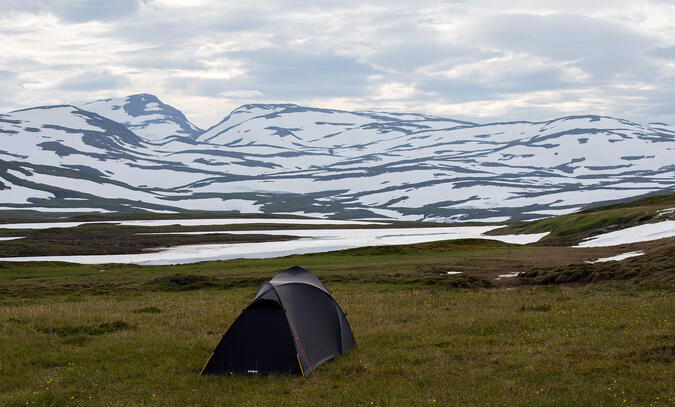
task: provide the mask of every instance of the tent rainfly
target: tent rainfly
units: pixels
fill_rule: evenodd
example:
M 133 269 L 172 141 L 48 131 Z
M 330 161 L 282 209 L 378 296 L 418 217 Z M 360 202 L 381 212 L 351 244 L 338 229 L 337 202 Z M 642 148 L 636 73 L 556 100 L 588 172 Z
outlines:
M 260 286 L 252 303 L 244 309 L 221 339 L 200 374 L 228 374 L 233 373 L 256 374 L 278 373 L 308 376 L 320 364 L 344 353 L 355 345 L 351 329 L 342 310 L 325 287 L 316 276 L 304 269 L 296 266 L 282 272 Z

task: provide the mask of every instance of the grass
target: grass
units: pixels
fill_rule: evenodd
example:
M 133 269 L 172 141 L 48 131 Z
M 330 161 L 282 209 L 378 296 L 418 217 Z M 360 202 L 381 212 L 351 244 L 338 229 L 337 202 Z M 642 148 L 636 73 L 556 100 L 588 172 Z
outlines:
M 315 379 L 280 376 L 198 376 L 200 370 L 226 328 L 253 297 L 255 286 L 170 292 L 139 291 L 128 293 L 76 297 L 52 296 L 2 307 L 0 311 L 0 378 L 0 404 L 8 406 L 36 405 L 111 406 L 148 405 L 174 406 L 277 405 L 551 405 L 559 406 L 672 404 L 673 358 L 672 292 L 656 289 L 645 290 L 623 285 L 611 286 L 463 290 L 405 285 L 337 283 L 328 285 L 348 316 L 358 345 L 346 354 L 317 368 Z
M 555 245 L 599 230 L 654 220 L 662 209 L 673 207 L 673 195 L 579 213 L 530 226 L 512 225 L 510 230 L 535 231 L 539 228 L 559 229 L 547 245 L 519 246 L 481 239 L 472 239 L 369 248 L 259 260 L 237 260 L 170 266 L 84 265 L 50 262 L 0 263 L 0 405 L 5 406 L 243 406 L 314 405 L 625 406 L 673 405 L 675 338 L 673 323 L 675 278 L 675 238 L 608 248 L 572 248 Z M 253 297 L 259 284 L 294 264 L 314 272 L 327 286 L 346 313 L 358 345 L 344 355 L 319 367 L 314 378 L 279 376 L 199 376 L 199 372 L 226 329 Z M 646 254 L 619 262 L 589 264 L 585 261 L 641 249 Z M 517 278 L 498 277 L 520 272 Z M 458 275 L 448 275 L 447 271 L 463 271 Z
M 366 248 L 265 260 L 242 260 L 159 267 L 120 265 L 88 266 L 63 263 L 0 263 L 0 401 L 0 405 L 85 406 L 159 405 L 163 406 L 288 405 L 503 405 L 544 406 L 672 404 L 673 362 L 673 283 L 641 286 L 621 281 L 581 286 L 549 286 L 493 288 L 494 275 L 533 264 L 573 264 L 583 258 L 601 255 L 606 249 L 578 249 L 512 245 L 475 239 L 380 248 Z M 296 263 L 320 276 L 347 314 L 358 346 L 317 369 L 315 378 L 306 379 L 276 375 L 199 377 L 199 371 L 229 325 L 254 296 L 258 284 Z M 465 275 L 446 275 L 445 271 L 463 268 Z
M 238 260 L 181 265 L 169 267 L 159 266 L 111 265 L 80 265 L 52 262 L 0 263 L 0 304 L 33 297 L 98 294 L 141 290 L 164 291 L 184 291 L 201 288 L 226 288 L 257 285 L 271 276 L 277 271 L 299 264 L 309 269 L 326 282 L 336 282 L 465 286 L 470 278 L 481 278 L 480 286 L 514 284 L 514 279 L 497 279 L 500 274 L 528 272 L 535 268 L 542 269 L 567 266 L 585 261 L 617 254 L 615 248 L 589 248 L 579 249 L 554 247 L 520 246 L 477 239 L 396 246 L 361 248 L 327 253 L 258 260 Z M 464 275 L 448 276 L 446 271 L 462 271 Z
M 518 246 L 492 241 L 472 239 L 382 247 L 369 247 L 317 254 L 299 255 L 273 259 L 249 260 L 237 260 L 168 266 L 142 266 L 118 264 L 98 265 L 81 265 L 52 262 L 0 262 L 0 305 L 49 296 L 79 296 L 144 291 L 186 291 L 208 288 L 226 289 L 247 286 L 256 286 L 280 270 L 300 264 L 314 273 L 326 283 L 365 283 L 471 288 L 469 287 L 516 286 L 523 283 L 536 284 L 567 283 L 575 280 L 558 280 L 557 276 L 576 267 L 582 267 L 588 273 L 601 272 L 604 280 L 638 279 L 646 285 L 674 284 L 671 250 L 675 245 L 675 237 L 654 243 L 632 245 L 628 248 L 579 248 L 536 246 Z M 617 263 L 583 264 L 587 261 L 631 250 L 643 250 L 647 254 Z M 525 278 L 499 278 L 499 275 L 519 273 Z M 447 271 L 463 271 L 461 275 L 447 275 Z
M 55 334 L 61 337 L 75 335 L 100 335 L 106 333 L 114 332 L 120 330 L 129 329 L 133 327 L 124 321 L 118 320 L 110 322 L 104 322 L 93 325 L 79 325 L 75 326 L 71 325 L 45 326 L 39 326 L 35 329 L 40 333 Z

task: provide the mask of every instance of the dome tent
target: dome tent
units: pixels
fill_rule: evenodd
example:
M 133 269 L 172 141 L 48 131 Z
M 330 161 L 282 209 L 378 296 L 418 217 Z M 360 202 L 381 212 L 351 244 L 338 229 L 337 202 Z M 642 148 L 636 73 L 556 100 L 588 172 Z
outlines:
M 283 373 L 307 376 L 320 364 L 344 353 L 355 345 L 351 329 L 342 310 L 318 278 L 306 270 L 296 266 L 282 272 L 260 286 L 253 301 L 235 320 L 216 347 L 200 374 L 259 373 Z

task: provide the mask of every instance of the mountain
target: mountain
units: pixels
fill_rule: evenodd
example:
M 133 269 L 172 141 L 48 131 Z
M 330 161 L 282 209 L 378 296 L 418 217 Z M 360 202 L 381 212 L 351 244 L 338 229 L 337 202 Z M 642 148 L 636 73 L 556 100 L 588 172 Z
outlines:
M 136 94 L 123 98 L 114 99 L 110 98 L 98 100 L 80 105 L 82 109 L 93 112 L 122 124 L 141 137 L 149 141 L 160 140 L 172 136 L 195 138 L 203 131 L 187 120 L 183 113 L 171 106 L 163 103 L 156 96 L 148 94 Z
M 190 123 L 181 112 L 144 93 L 121 99 L 107 99 L 76 106 L 51 106 L 26 109 L 0 115 L 0 207 L 6 214 L 29 208 L 45 211 L 112 211 L 117 212 L 202 210 L 305 214 L 338 218 L 386 217 L 413 220 L 426 219 L 439 221 L 529 219 L 572 212 L 585 207 L 675 189 L 675 128 L 661 123 L 641 124 L 604 116 L 573 116 L 542 122 L 518 122 L 479 124 L 420 114 L 339 111 L 286 104 L 252 104 L 239 107 L 205 132 Z

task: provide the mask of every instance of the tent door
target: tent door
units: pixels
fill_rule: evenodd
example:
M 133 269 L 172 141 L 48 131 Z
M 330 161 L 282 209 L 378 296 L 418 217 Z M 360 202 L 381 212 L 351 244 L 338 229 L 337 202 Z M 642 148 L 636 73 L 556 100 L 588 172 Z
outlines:
M 301 374 L 297 359 L 297 354 L 288 324 L 284 310 L 276 303 L 269 301 L 259 301 L 243 311 L 224 336 L 216 348 L 212 357 L 205 368 L 204 373 L 243 373 L 247 374 L 272 373 Z

